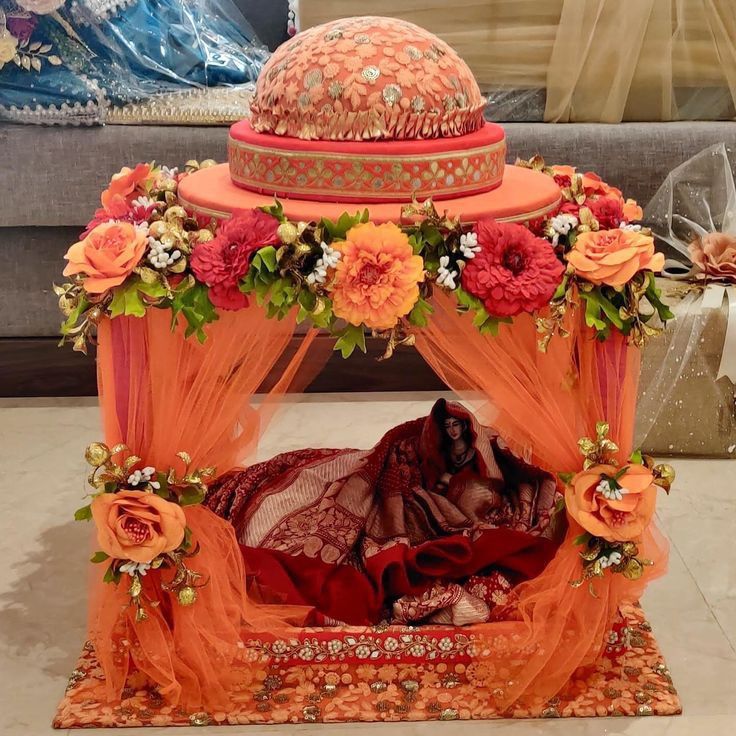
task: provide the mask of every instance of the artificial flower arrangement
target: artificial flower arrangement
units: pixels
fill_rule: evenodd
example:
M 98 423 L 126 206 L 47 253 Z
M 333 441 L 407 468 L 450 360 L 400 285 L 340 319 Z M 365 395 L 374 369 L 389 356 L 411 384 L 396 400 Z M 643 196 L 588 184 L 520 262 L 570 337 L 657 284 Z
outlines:
M 368 210 L 331 221 L 293 222 L 287 219 L 279 202 L 262 209 L 237 211 L 225 221 L 191 216 L 177 201 L 178 183 L 187 173 L 214 163 L 190 161 L 183 172 L 146 162 L 116 173 L 101 198 L 101 205 L 79 241 L 69 249 L 64 273 L 71 281 L 55 288 L 66 320 L 62 326 L 63 338 L 83 352 L 101 317 L 143 316 L 148 308 L 171 309 L 173 325 L 184 319 L 187 334 L 206 339 L 205 326 L 218 318 L 218 310 L 237 310 L 248 306 L 250 296 L 265 307 L 266 316 L 280 319 L 297 307 L 299 321 L 308 320 L 336 337 L 336 348 L 346 357 L 357 347 L 365 352 L 365 329 L 387 339 L 387 357 L 399 343 L 412 343 L 411 328 L 425 326 L 433 311 L 429 299 L 434 288 L 454 294 L 459 310 L 471 312 L 480 332 L 495 334 L 501 324 L 522 313 L 534 313 L 543 351 L 554 334 L 564 335 L 563 320 L 568 307 L 579 303 L 585 310 L 586 323 L 604 340 L 615 328 L 637 344 L 658 330 L 647 323 L 656 312 L 663 323 L 672 316 L 656 289 L 654 275 L 665 263 L 649 232 L 634 222 L 641 217 L 641 207 L 593 174 L 580 174 L 570 167 L 547 167 L 539 157 L 520 164 L 546 172 L 561 186 L 562 203 L 556 215 L 524 225 L 482 219 L 472 227 L 438 212 L 430 200 L 403 207 L 401 224 L 371 222 Z
M 92 468 L 87 481 L 94 491 L 91 503 L 77 510 L 75 520 L 94 520 L 100 549 L 91 556 L 92 563 L 108 563 L 103 581 L 118 585 L 127 574 L 130 603 L 135 609 L 136 620 L 141 621 L 148 617 L 146 606 L 157 607 L 158 601 L 146 598 L 142 580 L 150 570 L 173 570 L 172 580 L 159 583 L 163 590 L 173 593 L 180 605 L 188 606 L 196 601 L 198 587 L 207 582 L 197 583 L 201 575 L 186 566 L 185 560 L 197 554 L 199 544 L 193 544 L 190 530 L 182 507 L 203 502 L 207 491 L 207 482 L 215 476 L 214 468 L 190 470 L 191 459 L 185 452 L 176 453 L 185 467 L 181 477 L 173 467 L 163 472 L 151 466 L 140 467 L 143 461 L 122 444 L 110 448 L 103 443 L 93 443 L 86 449 L 85 458 Z
M 564 504 L 568 513 L 585 531 L 573 541 L 581 547 L 580 555 L 583 561 L 583 573 L 581 578 L 570 583 L 575 587 L 604 575 L 606 570 L 622 574 L 630 580 L 638 580 L 643 574 L 645 566 L 652 564 L 650 560 L 639 558 L 637 543 L 653 517 L 658 487 L 669 493 L 675 475 L 671 465 L 655 464 L 652 458 L 636 451 L 625 464 L 618 466 L 614 458 L 620 448 L 608 437 L 609 425 L 601 421 L 596 427 L 596 439 L 582 438 L 578 444 L 584 458 L 583 469 L 576 474 L 560 474 L 565 487 Z

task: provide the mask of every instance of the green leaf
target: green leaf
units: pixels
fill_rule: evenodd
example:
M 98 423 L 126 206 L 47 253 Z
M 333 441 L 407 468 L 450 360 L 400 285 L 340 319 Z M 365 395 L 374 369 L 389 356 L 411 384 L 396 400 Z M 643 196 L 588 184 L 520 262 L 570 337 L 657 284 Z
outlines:
M 338 333 L 338 337 L 334 349 L 340 351 L 343 358 L 349 357 L 356 347 L 364 353 L 366 352 L 365 335 L 363 326 L 349 325 Z
M 183 506 L 199 504 L 204 500 L 204 494 L 200 489 L 195 486 L 186 486 L 180 495 L 178 501 L 180 506 Z
M 180 546 L 182 549 L 187 550 L 191 548 L 192 542 L 192 531 L 189 527 L 185 527 L 183 540 Z
M 252 264 L 255 269 L 262 272 L 264 270 L 271 273 L 275 273 L 278 268 L 276 247 L 271 246 L 267 246 L 257 251 L 257 252 L 253 258 Z
M 168 481 L 168 477 L 166 473 L 162 472 L 157 472 L 156 479 L 159 484 L 159 488 L 154 490 L 155 494 L 165 499 L 168 499 L 170 494 L 169 490 Z
M 661 290 L 657 288 L 655 277 L 653 272 L 649 272 L 647 287 L 645 295 L 649 302 L 656 311 L 661 321 L 666 322 L 675 318 L 674 314 L 670 309 L 668 305 L 661 300 Z
M 285 222 L 286 220 L 281 202 L 276 198 L 275 200 L 275 204 L 266 206 L 259 207 L 262 211 L 275 217 L 281 222 Z
M 92 519 L 91 505 L 87 505 L 76 510 L 74 514 L 74 519 L 77 521 L 83 521 Z
M 208 287 L 204 284 L 196 282 L 184 289 L 175 291 L 171 306 L 172 312 L 172 328 L 177 324 L 179 314 L 183 315 L 187 323 L 185 334 L 186 338 L 196 333 L 198 341 L 203 342 L 207 339 L 203 328 L 208 324 L 217 320 L 218 315 L 209 298 Z
M 320 223 L 323 228 L 329 233 L 331 240 L 344 240 L 348 231 L 353 227 L 362 223 L 368 222 L 369 218 L 369 213 L 366 208 L 362 213 L 357 211 L 355 215 L 350 215 L 346 212 L 342 213 L 336 222 L 323 218 Z
M 103 582 L 107 583 L 111 583 L 118 584 L 121 577 L 121 573 L 115 567 L 113 561 L 107 569 L 105 573 L 103 578 Z
M 77 304 L 63 323 L 62 323 L 60 331 L 62 335 L 67 335 L 75 328 L 80 320 L 83 313 L 91 306 L 85 295 L 80 295 L 79 299 Z
M 594 537 L 589 533 L 586 532 L 578 536 L 573 539 L 573 545 L 587 545 L 589 541 Z
M 103 562 L 110 558 L 108 554 L 102 551 L 97 551 L 91 556 L 90 561 L 95 564 Z
M 566 484 L 567 485 L 571 482 L 575 474 L 573 473 L 566 472 L 564 473 L 558 473 L 558 476 L 562 482 Z
M 600 332 L 606 330 L 606 324 L 602 317 L 600 305 L 595 298 L 588 298 L 594 292 L 582 292 L 581 290 L 580 294 L 586 305 L 585 317 L 587 325 L 595 329 Z
M 433 307 L 425 299 L 420 297 L 408 315 L 408 321 L 413 325 L 420 327 L 426 327 L 428 323 L 428 318 L 434 311 Z
M 641 449 L 637 449 L 637 450 L 633 452 L 629 459 L 630 462 L 634 464 L 643 464 L 643 457 Z

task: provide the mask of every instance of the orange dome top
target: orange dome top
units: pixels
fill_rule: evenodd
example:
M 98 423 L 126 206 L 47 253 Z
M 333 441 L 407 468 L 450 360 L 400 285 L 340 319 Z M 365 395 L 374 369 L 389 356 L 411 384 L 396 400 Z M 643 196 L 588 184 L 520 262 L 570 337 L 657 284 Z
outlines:
M 393 139 L 398 140 L 457 136 L 476 131 L 482 124 L 485 101 L 469 68 L 451 47 L 428 31 L 403 20 L 366 16 L 335 21 L 306 30 L 278 48 L 261 71 L 251 107 L 253 128 L 257 131 L 306 139 L 341 140 Z

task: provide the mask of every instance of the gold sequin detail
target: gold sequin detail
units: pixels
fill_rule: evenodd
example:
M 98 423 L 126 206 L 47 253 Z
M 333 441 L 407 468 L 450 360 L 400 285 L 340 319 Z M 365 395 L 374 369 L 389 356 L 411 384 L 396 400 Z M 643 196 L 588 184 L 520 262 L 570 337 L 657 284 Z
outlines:
M 329 84 L 328 91 L 330 97 L 336 100 L 340 98 L 344 92 L 344 88 L 341 82 L 337 81 L 334 81 Z
M 362 76 L 365 81 L 372 84 L 379 78 L 380 74 L 380 70 L 375 66 L 366 66 L 362 71 Z
M 402 96 L 402 91 L 400 86 L 396 84 L 389 84 L 384 87 L 382 94 L 384 101 L 390 106 L 398 103 Z
M 453 708 L 447 708 L 441 711 L 440 720 L 444 721 L 455 720 L 459 719 L 459 714 L 457 709 Z
M 422 53 L 416 46 L 409 45 L 404 48 L 404 52 L 413 60 L 416 61 L 422 58 Z
M 305 74 L 303 84 L 306 89 L 310 89 L 322 83 L 323 79 L 323 72 L 319 69 L 312 69 Z
M 340 29 L 334 29 L 327 32 L 324 36 L 324 40 L 328 42 L 330 41 L 342 39 L 343 35 L 343 31 Z
M 370 37 L 366 34 L 356 34 L 354 37 L 354 42 L 360 45 L 372 43 Z
M 420 113 L 424 111 L 425 107 L 425 101 L 423 97 L 419 96 L 414 96 L 411 101 L 411 105 L 412 109 L 415 113 Z

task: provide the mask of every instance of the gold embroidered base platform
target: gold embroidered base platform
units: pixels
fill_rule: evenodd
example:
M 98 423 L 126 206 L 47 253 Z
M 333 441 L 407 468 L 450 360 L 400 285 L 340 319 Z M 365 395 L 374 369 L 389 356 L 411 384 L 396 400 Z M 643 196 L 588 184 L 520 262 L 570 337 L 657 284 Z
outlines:
M 500 712 L 495 705 L 496 695 L 483 686 L 487 673 L 458 649 L 458 656 L 417 658 L 423 627 L 397 627 L 396 639 L 406 638 L 409 649 L 407 659 L 384 657 L 359 661 L 359 648 L 373 639 L 370 632 L 379 633 L 384 644 L 391 635 L 391 627 L 354 634 L 357 656 L 341 662 L 332 657 L 320 662 L 273 657 L 267 662 L 243 663 L 239 688 L 226 712 L 190 712 L 166 705 L 158 692 L 132 676 L 119 704 L 106 704 L 89 697 L 103 676 L 91 647 L 86 645 L 53 722 L 55 728 L 217 725 L 365 721 L 417 721 L 471 719 L 677 715 L 682 706 L 665 663 L 641 609 L 631 605 L 623 609 L 623 641 L 614 642 L 618 652 L 615 657 L 602 656 L 594 667 L 579 670 L 560 694 L 549 701 L 521 703 L 508 712 Z M 456 645 L 462 629 L 448 629 Z M 434 642 L 442 650 L 444 638 Z M 346 642 L 353 638 L 345 634 L 341 639 Z

